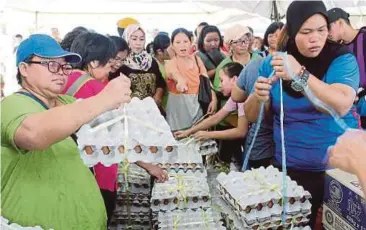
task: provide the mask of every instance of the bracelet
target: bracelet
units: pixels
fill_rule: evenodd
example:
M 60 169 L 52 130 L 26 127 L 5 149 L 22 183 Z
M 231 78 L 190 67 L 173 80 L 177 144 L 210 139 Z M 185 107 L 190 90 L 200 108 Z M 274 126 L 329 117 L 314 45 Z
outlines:
M 305 66 L 301 66 L 301 68 L 298 76 L 301 77 L 303 75 L 305 70 L 306 70 Z

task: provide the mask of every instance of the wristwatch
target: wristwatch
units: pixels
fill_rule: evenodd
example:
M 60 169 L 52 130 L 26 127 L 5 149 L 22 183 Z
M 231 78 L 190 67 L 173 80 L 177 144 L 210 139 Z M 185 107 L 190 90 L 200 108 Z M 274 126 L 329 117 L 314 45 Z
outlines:
M 291 87 L 294 91 L 298 92 L 302 92 L 307 86 L 308 81 L 310 74 L 305 68 L 306 67 L 302 67 L 302 68 L 299 75 L 294 77 L 294 78 L 291 83 Z

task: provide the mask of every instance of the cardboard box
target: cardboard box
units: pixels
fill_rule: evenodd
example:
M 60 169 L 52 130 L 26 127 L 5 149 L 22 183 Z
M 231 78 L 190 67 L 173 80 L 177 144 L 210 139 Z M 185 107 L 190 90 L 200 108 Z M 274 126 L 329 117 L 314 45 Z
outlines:
M 338 169 L 327 171 L 326 175 L 323 214 L 323 223 L 325 228 L 329 230 L 366 230 L 366 203 L 361 186 L 356 176 L 342 171 Z

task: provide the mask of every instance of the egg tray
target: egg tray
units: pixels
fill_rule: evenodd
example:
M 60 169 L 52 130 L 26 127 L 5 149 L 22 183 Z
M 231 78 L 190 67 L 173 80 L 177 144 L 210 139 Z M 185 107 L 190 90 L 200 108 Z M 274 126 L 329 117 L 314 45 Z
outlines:
M 292 225 L 296 227 L 306 226 L 308 225 L 310 212 L 305 216 L 301 214 L 295 216 L 287 215 L 285 224 L 282 224 L 282 217 L 272 217 L 262 222 L 257 222 L 250 225 L 236 210 L 223 199 L 219 199 L 221 200 L 215 204 L 220 208 L 221 213 L 223 217 L 226 221 L 225 221 L 229 226 L 230 229 L 270 229 L 279 229 L 288 228 Z
M 150 210 L 150 203 L 148 202 L 135 202 L 129 203 L 131 202 L 124 202 L 126 203 L 121 203 L 118 205 L 116 205 L 115 211 L 114 211 L 116 215 L 120 215 L 127 212 L 134 213 L 148 213 Z
M 209 196 L 204 196 L 200 197 L 196 196 L 195 197 L 177 198 L 178 197 L 167 199 L 162 199 L 164 200 L 158 199 L 152 200 L 151 206 L 151 210 L 154 212 L 159 211 L 171 211 L 177 209 L 190 209 L 205 208 L 209 208 L 211 204 Z
M 183 177 L 170 177 L 169 180 L 164 183 L 155 183 L 152 192 L 151 197 L 151 208 L 153 211 L 166 210 L 172 210 L 177 209 L 190 208 L 209 207 L 210 203 L 210 195 L 208 186 L 207 182 L 205 178 L 193 177 L 181 176 Z
M 172 229 L 219 229 L 217 230 L 225 229 L 221 220 L 220 219 L 220 214 L 209 208 L 205 209 L 185 210 L 178 210 L 163 212 L 158 212 L 158 228 L 161 229 L 171 230 Z
M 150 202 L 151 195 L 150 194 L 140 193 L 128 193 L 122 192 L 124 193 L 117 193 L 117 200 L 121 200 L 123 201 L 127 200 L 131 201 L 136 200 L 141 202 L 144 201 L 148 201 Z

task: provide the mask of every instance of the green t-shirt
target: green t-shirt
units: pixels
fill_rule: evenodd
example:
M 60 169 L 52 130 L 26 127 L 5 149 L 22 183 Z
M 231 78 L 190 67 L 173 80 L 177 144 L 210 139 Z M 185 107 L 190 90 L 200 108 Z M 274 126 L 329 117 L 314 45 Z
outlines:
M 234 62 L 233 61 L 231 57 L 227 57 L 218 65 L 216 69 L 215 74 L 213 85 L 215 91 L 220 92 L 221 90 L 221 84 L 220 75 L 219 75 L 222 68 L 228 63 Z M 262 56 L 256 53 L 252 53 L 251 56 L 251 60 L 255 59 Z
M 91 172 L 83 163 L 80 157 L 77 146 L 70 136 L 45 150 L 35 151 L 27 151 L 17 148 L 14 142 L 14 135 L 26 116 L 46 111 L 43 107 L 33 99 L 25 95 L 15 94 L 4 99 L 1 103 L 1 191 L 2 215 L 10 221 L 25 226 L 33 226 L 38 225 L 45 229 L 52 228 L 56 230 L 87 229 L 105 230 L 107 221 L 104 203 L 96 182 Z M 59 98 L 64 104 L 73 103 L 75 99 L 68 96 L 60 96 Z

